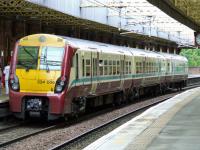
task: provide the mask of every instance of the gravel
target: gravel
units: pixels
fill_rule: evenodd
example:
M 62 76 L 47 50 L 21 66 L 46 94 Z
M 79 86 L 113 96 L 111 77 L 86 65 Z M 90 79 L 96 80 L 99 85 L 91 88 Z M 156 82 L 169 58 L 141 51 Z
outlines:
M 98 139 L 103 136 L 107 134 L 116 128 L 120 126 L 126 122 L 130 120 L 143 112 L 145 110 L 141 110 L 136 113 L 129 115 L 126 117 L 118 120 L 102 128 L 101 128 L 94 132 L 83 137 L 77 141 L 74 142 L 68 145 L 61 149 L 62 150 L 80 150 L 84 148 Z

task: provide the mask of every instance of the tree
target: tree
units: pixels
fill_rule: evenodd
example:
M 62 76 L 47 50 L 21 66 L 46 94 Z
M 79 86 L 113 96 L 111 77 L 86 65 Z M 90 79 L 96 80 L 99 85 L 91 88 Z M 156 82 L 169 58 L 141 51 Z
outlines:
M 200 67 L 200 49 L 182 49 L 180 53 L 180 55 L 185 56 L 188 60 L 189 67 Z

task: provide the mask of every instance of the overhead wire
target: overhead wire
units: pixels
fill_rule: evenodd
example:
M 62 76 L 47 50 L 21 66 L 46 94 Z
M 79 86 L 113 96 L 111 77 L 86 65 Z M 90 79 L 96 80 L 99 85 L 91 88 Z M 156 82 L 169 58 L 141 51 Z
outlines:
M 168 20 L 170 24 L 170 22 L 173 22 L 175 24 L 177 24 L 177 32 L 179 31 L 181 26 L 183 27 L 184 26 L 184 30 L 183 28 L 184 32 L 187 28 L 184 24 L 183 26 L 182 24 L 170 17 L 164 13 L 162 12 L 158 20 L 158 17 L 156 18 L 152 18 L 154 19 L 153 21 L 148 18 L 149 19 L 145 19 L 146 16 L 134 17 L 126 14 L 121 11 L 123 7 L 121 7 L 115 8 L 97 0 L 85 0 L 93 4 L 98 5 L 101 7 L 104 7 L 114 11 L 118 13 L 120 18 L 128 19 L 132 21 L 131 22 L 130 25 L 141 25 L 141 26 L 145 27 L 145 26 L 150 28 L 150 24 L 154 26 L 156 26 L 156 28 L 158 31 L 169 32 L 171 32 L 167 30 L 171 29 L 166 27 L 167 22 Z M 139 8 L 136 7 L 138 6 L 131 6 L 131 8 L 135 8 L 137 14 L 138 13 L 143 12 L 143 10 Z M 141 0 L 136 2 L 141 2 Z M 161 12 L 160 10 L 159 14 Z M 150 13 L 149 17 L 151 15 Z M 164 18 L 162 19 L 162 16 Z M 147 24 L 148 22 L 149 24 L 149 25 Z M 129 26 L 129 25 L 127 25 L 125 26 Z M 163 24 L 161 23 L 164 22 Z M 121 2 L 123 2 L 122 0 Z M 151 7 L 153 7 L 152 5 Z M 126 8 L 128 8 L 127 6 Z M 167 21 L 166 20 L 167 17 Z M 160 20 L 162 21 L 158 21 Z M 174 32 L 173 30 L 172 32 Z M 140 12 L 137 12 L 138 11 Z M 150 22 L 152 23 L 149 23 Z M 164 27 L 161 27 L 162 26 Z

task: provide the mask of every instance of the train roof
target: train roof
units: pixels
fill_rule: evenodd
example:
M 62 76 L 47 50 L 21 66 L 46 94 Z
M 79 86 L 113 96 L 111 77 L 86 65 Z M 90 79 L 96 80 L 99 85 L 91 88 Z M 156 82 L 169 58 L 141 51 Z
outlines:
M 165 59 L 170 59 L 182 61 L 187 61 L 187 58 L 184 57 L 176 54 L 171 54 L 160 52 L 146 50 L 135 48 L 133 48 L 122 46 L 113 45 L 99 42 L 92 41 L 80 39 L 69 37 L 62 36 L 62 38 L 66 39 L 68 43 L 74 47 L 76 47 L 82 49 L 95 49 L 100 50 L 103 52 L 109 53 L 122 54 L 122 53 L 125 55 L 131 55 L 143 57 L 147 56 L 150 57 Z
M 180 61 L 188 62 L 187 58 L 183 56 L 175 54 L 161 53 L 161 55 L 162 55 L 168 59 L 171 59 L 177 61 L 175 60 Z
M 109 53 L 121 54 L 128 55 L 140 56 L 146 57 L 144 56 L 153 57 L 161 58 L 165 59 L 165 57 L 156 52 L 150 51 L 139 49 L 122 46 L 119 46 L 108 44 L 103 43 L 99 42 L 91 41 L 80 39 L 73 38 L 69 37 L 66 37 L 62 36 L 68 43 L 74 47 L 84 50 L 101 50 L 102 52 Z
M 178 55 L 163 53 L 152 51 L 145 50 L 141 49 L 133 48 L 122 46 L 113 45 L 99 42 L 92 41 L 80 39 L 69 37 L 56 35 L 48 34 L 33 34 L 35 35 L 30 35 L 26 37 L 37 35 L 53 37 L 54 38 L 58 37 L 61 38 L 67 43 L 73 47 L 79 49 L 87 51 L 99 51 L 99 52 L 115 54 L 124 55 L 146 57 L 144 56 L 153 57 L 151 58 L 171 59 L 183 61 L 187 61 L 187 59 L 185 57 Z
M 120 54 L 121 56 L 121 54 L 128 55 L 132 55 L 129 51 L 125 51 L 124 52 L 123 47 L 113 45 L 99 42 L 91 41 L 87 40 L 79 39 L 68 37 L 64 37 L 62 36 L 71 46 L 76 48 L 78 49 L 85 50 L 96 51 L 100 51 L 106 53 Z

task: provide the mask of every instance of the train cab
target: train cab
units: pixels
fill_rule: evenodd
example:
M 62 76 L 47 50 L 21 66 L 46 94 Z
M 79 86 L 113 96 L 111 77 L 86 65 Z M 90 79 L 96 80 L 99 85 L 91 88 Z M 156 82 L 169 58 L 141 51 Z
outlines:
M 65 73 L 61 71 L 63 69 L 65 60 L 66 44 L 64 39 L 60 37 L 52 35 L 51 36 L 43 34 L 37 34 L 22 38 L 17 42 L 11 66 L 10 83 L 10 108 L 12 112 L 16 115 L 20 116 L 20 118 L 24 118 L 26 114 L 31 115 L 41 115 L 41 113 L 54 113 L 58 113 L 62 110 L 63 104 L 60 98 L 63 96 L 63 90 L 66 85 Z

